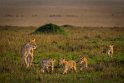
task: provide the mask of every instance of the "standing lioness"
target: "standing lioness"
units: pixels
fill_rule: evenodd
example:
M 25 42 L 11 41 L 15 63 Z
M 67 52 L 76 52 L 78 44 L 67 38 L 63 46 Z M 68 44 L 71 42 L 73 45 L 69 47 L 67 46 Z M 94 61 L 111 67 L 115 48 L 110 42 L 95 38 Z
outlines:
M 35 39 L 30 39 L 32 40 L 28 40 L 30 41 L 28 42 L 21 47 L 21 56 L 22 60 L 21 58 L 21 63 L 27 67 L 25 68 L 27 68 L 31 67 L 33 59 L 33 55 L 34 49 L 38 48 L 37 47 L 35 41 Z
M 66 61 L 64 58 L 61 58 L 59 61 L 60 64 L 62 64 L 64 69 L 63 74 L 67 74 L 68 70 L 72 69 L 76 72 L 77 71 L 76 68 L 76 62 L 73 60 Z

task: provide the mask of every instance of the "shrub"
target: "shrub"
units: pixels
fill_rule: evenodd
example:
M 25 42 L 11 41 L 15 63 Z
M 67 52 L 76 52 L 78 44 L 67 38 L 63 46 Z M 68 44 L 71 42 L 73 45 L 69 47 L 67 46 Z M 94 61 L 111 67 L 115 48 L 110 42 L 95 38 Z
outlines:
M 49 23 L 50 24 L 46 24 L 42 26 L 35 30 L 36 31 L 32 33 L 45 33 L 48 34 L 46 33 L 59 34 L 65 34 L 65 31 L 59 26 L 55 24 Z

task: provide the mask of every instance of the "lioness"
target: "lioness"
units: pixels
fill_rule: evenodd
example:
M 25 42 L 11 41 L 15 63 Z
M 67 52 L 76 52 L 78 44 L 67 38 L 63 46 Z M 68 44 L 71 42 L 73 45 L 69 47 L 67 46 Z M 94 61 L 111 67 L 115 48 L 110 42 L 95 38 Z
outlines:
M 88 62 L 86 57 L 82 56 L 80 58 L 80 64 L 79 62 L 80 66 L 80 70 L 82 71 L 83 67 L 87 68 L 88 66 Z
M 114 45 L 109 45 L 107 55 L 108 53 L 108 56 L 112 57 L 113 53 L 113 49 Z
M 40 64 L 40 72 L 43 72 L 43 74 L 46 69 L 47 71 L 48 73 L 49 71 L 49 69 L 50 67 L 53 73 L 54 67 L 54 65 L 56 61 L 55 59 L 50 58 L 48 59 L 41 59 Z
M 35 41 L 35 39 L 31 39 L 30 41 L 29 39 L 29 42 L 25 44 L 21 47 L 21 55 L 22 59 L 21 60 L 22 62 L 21 63 L 27 67 L 25 68 L 27 68 L 31 67 L 33 59 L 33 53 L 34 49 L 38 48 L 37 47 Z
M 59 63 L 62 64 L 64 69 L 63 74 L 67 74 L 68 70 L 71 69 L 72 69 L 76 72 L 77 72 L 76 67 L 76 62 L 73 60 L 66 61 L 64 58 L 60 58 L 62 59 L 59 59 Z

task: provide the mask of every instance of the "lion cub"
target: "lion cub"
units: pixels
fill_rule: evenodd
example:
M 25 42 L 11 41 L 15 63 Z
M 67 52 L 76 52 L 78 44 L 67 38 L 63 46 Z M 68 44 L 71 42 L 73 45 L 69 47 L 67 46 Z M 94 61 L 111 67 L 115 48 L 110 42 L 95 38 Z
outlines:
M 113 49 L 114 45 L 109 45 L 107 55 L 108 53 L 108 56 L 112 57 L 113 53 Z
M 67 74 L 68 70 L 72 69 L 76 72 L 77 72 L 76 67 L 76 62 L 73 60 L 66 61 L 64 58 L 61 58 L 59 61 L 60 64 L 62 64 L 64 69 L 63 74 Z
M 86 57 L 82 56 L 80 58 L 80 63 L 79 63 L 81 67 L 80 68 L 81 72 L 84 66 L 86 69 L 88 66 L 88 61 Z
M 55 59 L 50 58 L 48 59 L 42 59 L 40 62 L 40 72 L 43 72 L 44 74 L 45 69 L 48 73 L 50 68 L 51 69 L 53 73 L 54 67 L 54 65 L 56 61 Z

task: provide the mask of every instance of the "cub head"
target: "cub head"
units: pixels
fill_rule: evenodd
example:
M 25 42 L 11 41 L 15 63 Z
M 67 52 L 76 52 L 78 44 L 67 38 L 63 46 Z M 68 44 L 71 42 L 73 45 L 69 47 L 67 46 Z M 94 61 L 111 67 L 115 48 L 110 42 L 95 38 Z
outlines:
M 56 59 L 54 59 L 50 58 L 49 61 L 50 61 L 52 65 L 56 62 Z
M 85 62 L 85 58 L 86 57 L 82 56 L 80 58 L 80 64 L 84 63 Z
M 59 64 L 64 64 L 65 63 L 65 59 L 64 58 L 60 58 L 59 60 Z
M 109 46 L 110 49 L 114 47 L 114 45 L 112 44 L 110 45 Z

